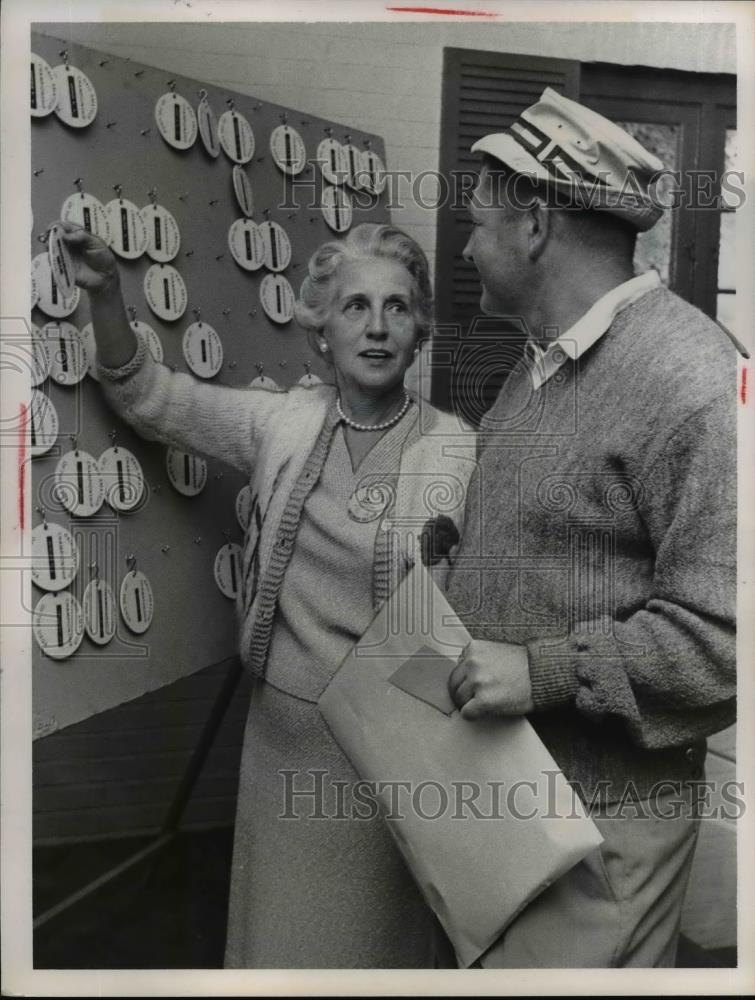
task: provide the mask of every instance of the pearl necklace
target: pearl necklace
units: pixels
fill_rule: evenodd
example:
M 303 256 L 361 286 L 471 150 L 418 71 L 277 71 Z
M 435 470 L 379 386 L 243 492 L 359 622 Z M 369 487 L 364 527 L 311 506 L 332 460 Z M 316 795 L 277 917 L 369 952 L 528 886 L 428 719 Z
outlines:
M 405 393 L 403 405 L 397 414 L 389 420 L 379 424 L 371 425 L 362 424 L 353 420 L 345 414 L 342 408 L 340 397 L 337 399 L 336 406 L 339 417 L 351 428 L 358 431 L 376 431 L 388 429 L 398 423 L 407 411 L 412 401 L 410 396 Z

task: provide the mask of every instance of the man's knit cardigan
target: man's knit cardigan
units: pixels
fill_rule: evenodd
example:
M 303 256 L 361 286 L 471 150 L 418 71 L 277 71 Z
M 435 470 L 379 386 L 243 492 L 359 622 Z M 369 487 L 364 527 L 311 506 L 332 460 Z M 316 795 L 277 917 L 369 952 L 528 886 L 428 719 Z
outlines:
M 156 363 L 142 343 L 131 361 L 119 369 L 99 368 L 105 393 L 113 408 L 144 437 L 225 461 L 250 477 L 254 511 L 245 538 L 239 601 L 241 658 L 247 668 L 258 676 L 264 675 L 279 591 L 288 566 L 304 504 L 319 478 L 338 421 L 332 386 L 296 386 L 287 391 L 253 388 L 232 389 L 204 382 Z M 378 532 L 372 575 L 373 596 L 376 607 L 387 598 L 420 548 L 418 539 L 427 520 L 444 513 L 462 530 L 467 484 L 475 465 L 472 433 L 455 418 L 421 402 L 419 416 L 407 435 L 393 482 L 394 501 L 384 513 Z
M 648 794 L 655 781 L 700 777 L 706 736 L 731 724 L 735 717 L 736 508 L 736 353 L 719 328 L 700 312 L 663 288 L 648 293 L 619 313 L 605 335 L 576 363 L 569 361 L 536 392 L 523 365 L 513 371 L 483 423 L 479 452 L 481 488 L 470 491 L 464 537 L 448 580 L 448 597 L 474 638 L 526 644 L 535 710 L 529 718 L 566 776 L 592 795 L 601 779 L 612 783 L 605 799 Z

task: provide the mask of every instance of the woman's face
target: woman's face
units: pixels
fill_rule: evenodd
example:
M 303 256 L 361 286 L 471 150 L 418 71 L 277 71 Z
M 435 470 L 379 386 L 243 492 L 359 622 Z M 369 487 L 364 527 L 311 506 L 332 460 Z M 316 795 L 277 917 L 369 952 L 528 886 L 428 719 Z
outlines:
M 375 396 L 390 390 L 403 381 L 406 370 L 412 362 L 418 334 L 413 305 L 414 280 L 404 266 L 395 260 L 379 258 L 367 258 L 363 260 L 343 262 L 336 276 L 331 308 L 321 335 L 330 351 L 340 388 Z

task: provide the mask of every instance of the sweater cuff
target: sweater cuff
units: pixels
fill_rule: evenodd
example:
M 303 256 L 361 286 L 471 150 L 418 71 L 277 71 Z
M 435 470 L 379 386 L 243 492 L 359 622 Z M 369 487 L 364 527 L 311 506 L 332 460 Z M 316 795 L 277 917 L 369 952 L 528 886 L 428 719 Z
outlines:
M 532 699 L 536 711 L 542 711 L 573 704 L 579 688 L 579 683 L 573 660 L 568 656 L 563 655 L 564 647 L 558 639 L 550 638 L 546 640 L 539 638 L 525 643 L 528 654 Z
M 110 368 L 103 365 L 98 361 L 96 367 L 99 375 L 109 381 L 114 382 L 120 381 L 132 375 L 140 369 L 145 361 L 147 350 L 147 341 L 139 337 L 136 351 L 130 360 L 124 364 L 116 368 Z

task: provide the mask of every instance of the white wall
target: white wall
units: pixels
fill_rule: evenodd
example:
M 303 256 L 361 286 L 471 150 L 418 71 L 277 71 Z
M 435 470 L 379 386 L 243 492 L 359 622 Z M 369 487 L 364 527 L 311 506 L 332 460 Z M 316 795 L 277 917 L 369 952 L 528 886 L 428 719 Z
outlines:
M 66 23 L 34 27 L 46 33 L 198 79 L 383 135 L 390 169 L 418 172 L 437 169 L 440 128 L 443 47 L 452 46 L 591 61 L 646 65 L 702 72 L 736 72 L 735 29 L 729 24 L 612 23 L 392 23 L 336 22 L 331 24 L 175 23 L 84 24 Z M 410 198 L 406 207 L 393 213 L 394 221 L 412 233 L 435 262 L 435 213 L 414 203 Z M 429 187 L 420 196 L 432 200 Z

